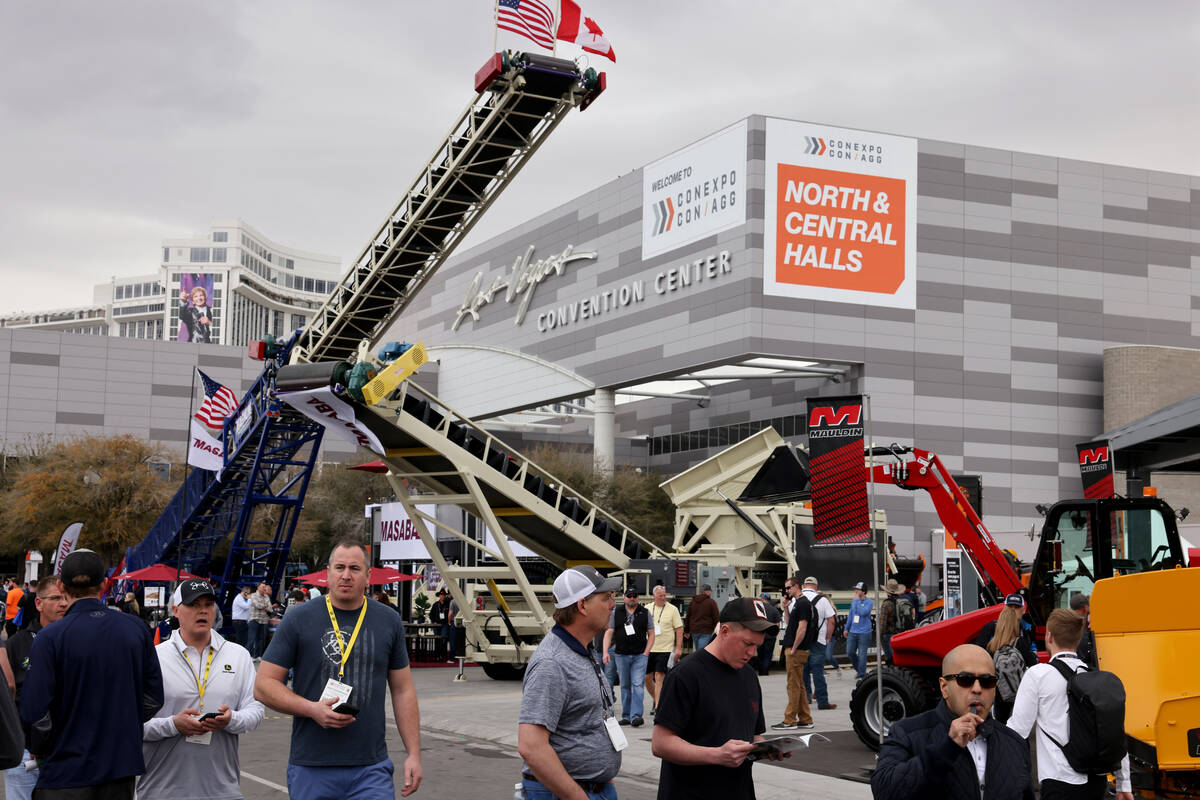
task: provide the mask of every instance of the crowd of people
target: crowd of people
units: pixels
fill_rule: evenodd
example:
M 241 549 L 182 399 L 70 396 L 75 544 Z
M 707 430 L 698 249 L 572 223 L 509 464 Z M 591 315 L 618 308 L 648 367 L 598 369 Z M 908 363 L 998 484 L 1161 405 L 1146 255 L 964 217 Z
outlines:
M 0 661 L 10 692 L 0 692 L 0 723 L 19 714 L 20 730 L 1 743 L 7 798 L 39 800 L 241 798 L 238 738 L 255 731 L 269 708 L 293 717 L 287 768 L 288 792 L 299 800 L 409 796 L 422 784 L 419 708 L 400 615 L 386 597 L 367 598 L 368 554 L 361 545 L 346 540 L 332 549 L 326 596 L 293 587 L 271 642 L 265 645 L 263 614 L 275 608 L 266 585 L 243 591 L 233 604 L 233 627 L 246 646 L 219 634 L 218 590 L 206 579 L 179 582 L 169 604 L 176 630 L 156 646 L 131 597 L 120 608 L 102 602 L 107 570 L 97 554 L 80 549 L 63 560 L 61 572 L 25 588 L 10 579 L 5 608 L 16 606 Z M 768 596 L 732 598 L 720 606 L 705 585 L 682 614 L 659 584 L 643 606 L 638 592 L 586 565 L 568 568 L 553 581 L 554 625 L 527 664 L 517 728 L 525 798 L 615 798 L 626 727 L 652 723 L 651 751 L 660 761 L 659 798 L 755 797 L 751 768 L 756 759 L 787 757 L 769 741 L 759 679 L 777 638 L 786 663 L 788 703 L 777 732 L 813 728 L 813 711 L 832 710 L 824 669 L 837 633 L 837 612 L 815 576 L 789 576 L 780 608 Z M 1033 797 L 1029 737 L 1035 728 L 1041 798 L 1100 798 L 1108 785 L 1105 774 L 1081 772 L 1070 748 L 1067 683 L 1088 665 L 1087 597 L 1053 612 L 1045 624 L 1049 663 L 1038 663 L 1020 595 L 1011 595 L 996 622 L 944 657 L 938 707 L 892 724 L 872 779 L 872 792 L 879 799 Z M 874 607 L 859 582 L 841 628 L 851 669 L 862 678 Z M 917 613 L 919 599 L 891 585 L 879 619 Z M 407 757 L 399 766 L 389 759 L 385 737 L 387 700 Z M 1113 768 L 1119 800 L 1131 800 L 1128 759 Z M 695 651 L 684 657 L 684 642 L 690 638 Z

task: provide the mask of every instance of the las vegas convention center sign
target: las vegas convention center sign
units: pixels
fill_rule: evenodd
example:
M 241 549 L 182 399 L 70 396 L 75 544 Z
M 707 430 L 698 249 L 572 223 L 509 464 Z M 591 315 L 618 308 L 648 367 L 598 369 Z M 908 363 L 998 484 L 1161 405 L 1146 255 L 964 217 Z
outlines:
M 764 294 L 903 308 L 915 308 L 916 139 L 768 118 L 766 143 L 763 278 Z M 478 323 L 491 306 L 506 307 L 517 327 L 530 323 L 543 335 L 640 306 L 650 298 L 672 296 L 734 277 L 735 268 L 748 266 L 726 249 L 718 249 L 657 269 L 651 274 L 584 291 L 577 296 L 547 307 L 536 303 L 539 286 L 600 259 L 600 252 L 569 245 L 557 252 L 543 253 L 529 243 L 505 271 L 489 277 L 481 270 L 470 281 L 451 328 Z M 673 251 L 746 223 L 747 122 L 742 121 L 645 167 L 643 172 L 642 259 Z

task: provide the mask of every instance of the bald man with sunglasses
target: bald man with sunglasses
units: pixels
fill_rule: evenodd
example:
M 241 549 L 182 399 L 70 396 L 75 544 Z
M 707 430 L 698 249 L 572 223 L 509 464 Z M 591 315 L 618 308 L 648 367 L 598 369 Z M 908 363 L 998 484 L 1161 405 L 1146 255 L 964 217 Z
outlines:
M 974 644 L 956 646 L 944 659 L 939 685 L 943 700 L 933 709 L 893 724 L 879 754 L 871 785 L 875 800 L 907 800 L 939 798 L 959 800 L 1032 800 L 1033 794 L 1028 747 L 1023 738 L 988 716 L 995 698 L 997 680 L 991 654 Z

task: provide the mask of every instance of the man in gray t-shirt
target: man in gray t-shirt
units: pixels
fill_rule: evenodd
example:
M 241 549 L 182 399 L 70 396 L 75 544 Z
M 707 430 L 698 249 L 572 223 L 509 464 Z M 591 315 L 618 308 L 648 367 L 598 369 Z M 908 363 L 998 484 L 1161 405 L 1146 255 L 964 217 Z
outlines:
M 255 685 L 255 697 L 267 706 L 294 716 L 287 776 L 291 800 L 324 800 L 352 795 L 373 800 L 393 798 L 392 766 L 386 747 L 385 699 L 390 688 L 393 713 L 408 755 L 403 768 L 403 797 L 417 790 L 421 780 L 419 713 L 400 618 L 392 609 L 365 597 L 368 569 L 365 550 L 356 543 L 338 543 L 329 559 L 329 593 L 325 598 L 300 604 L 285 616 L 260 665 Z M 344 684 L 351 690 L 348 699 L 333 696 Z M 284 685 L 289 669 L 295 669 L 291 690 Z
M 575 800 L 586 798 L 616 799 L 616 791 L 611 782 L 620 769 L 621 755 L 610 735 L 610 728 L 622 742 L 612 688 L 603 675 L 590 642 L 606 628 L 614 603 L 614 592 L 620 589 L 620 579 L 606 579 L 591 566 L 578 566 L 565 571 L 554 581 L 555 626 L 539 645 L 526 668 L 519 721 L 518 748 L 524 760 L 523 783 L 526 796 L 532 800 L 553 797 Z

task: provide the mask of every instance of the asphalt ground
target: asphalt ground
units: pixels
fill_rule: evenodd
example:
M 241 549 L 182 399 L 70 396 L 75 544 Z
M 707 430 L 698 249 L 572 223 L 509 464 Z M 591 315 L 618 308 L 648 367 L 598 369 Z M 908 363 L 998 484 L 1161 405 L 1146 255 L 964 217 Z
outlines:
M 455 681 L 456 668 L 420 667 L 413 670 L 421 709 L 424 782 L 416 797 L 512 798 L 514 784 L 520 780 L 521 761 L 516 752 L 518 714 L 521 697 L 520 682 L 491 681 L 478 667 L 466 667 L 463 682 Z M 834 800 L 870 799 L 870 788 L 864 781 L 874 765 L 874 753 L 860 743 L 850 727 L 849 699 L 855 680 L 849 669 L 839 673 L 827 673 L 830 698 L 839 708 L 813 712 L 816 727 L 811 731 L 829 738 L 783 762 L 760 762 L 753 767 L 758 800 L 793 800 L 798 790 Z M 241 737 L 240 748 L 243 792 L 246 800 L 279 800 L 286 792 L 286 767 L 291 718 L 269 711 L 258 731 Z M 622 800 L 648 800 L 656 795 L 660 761 L 649 752 L 653 717 L 648 717 L 645 728 L 624 727 L 629 743 L 616 787 Z M 782 720 L 786 699 L 785 675 L 780 669 L 761 679 L 767 726 Z M 404 749 L 394 725 L 388 725 L 388 750 L 398 767 L 404 760 Z

